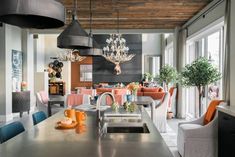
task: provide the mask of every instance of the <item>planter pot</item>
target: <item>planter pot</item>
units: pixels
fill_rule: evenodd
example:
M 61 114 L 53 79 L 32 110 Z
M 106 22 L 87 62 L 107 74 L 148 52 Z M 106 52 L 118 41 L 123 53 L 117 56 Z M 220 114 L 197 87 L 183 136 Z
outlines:
M 172 119 L 174 116 L 173 112 L 167 112 L 167 119 Z

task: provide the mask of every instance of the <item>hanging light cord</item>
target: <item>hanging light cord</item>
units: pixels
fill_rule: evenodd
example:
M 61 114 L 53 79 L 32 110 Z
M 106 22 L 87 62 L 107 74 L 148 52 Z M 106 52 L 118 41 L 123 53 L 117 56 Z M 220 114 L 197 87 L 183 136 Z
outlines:
M 117 32 L 119 35 L 119 10 L 117 10 Z
M 72 14 L 73 20 L 77 20 L 77 0 L 74 0 L 74 4 L 73 15 Z
M 90 1 L 90 35 L 92 35 L 92 7 L 91 0 Z

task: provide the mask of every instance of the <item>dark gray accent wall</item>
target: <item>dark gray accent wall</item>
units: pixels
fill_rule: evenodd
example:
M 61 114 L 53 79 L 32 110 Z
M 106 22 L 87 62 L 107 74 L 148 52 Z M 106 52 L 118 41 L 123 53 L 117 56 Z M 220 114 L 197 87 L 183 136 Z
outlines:
M 129 53 L 133 53 L 136 54 L 131 61 L 127 62 L 121 64 L 121 68 L 122 72 L 119 76 L 114 74 L 114 69 L 115 65 L 112 63 L 107 61 L 102 57 L 93 57 L 93 83 L 107 82 L 108 83 L 121 83 L 119 82 L 126 83 L 133 82 L 133 81 L 137 82 L 141 81 L 142 75 L 142 35 L 140 34 L 126 34 L 122 36 L 126 39 L 127 45 L 130 48 Z M 109 35 L 94 35 L 94 37 L 97 42 L 101 47 L 102 48 L 106 46 L 106 39 L 109 38 Z

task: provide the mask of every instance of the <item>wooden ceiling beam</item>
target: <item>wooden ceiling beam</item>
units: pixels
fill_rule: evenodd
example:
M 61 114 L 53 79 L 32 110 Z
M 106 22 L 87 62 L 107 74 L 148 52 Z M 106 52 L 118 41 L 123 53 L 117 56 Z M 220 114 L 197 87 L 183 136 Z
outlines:
M 213 0 L 92 0 L 93 26 L 93 28 L 98 29 L 116 28 L 117 18 L 117 9 L 119 10 L 120 24 L 120 29 L 127 29 L 131 28 L 135 29 L 139 28 L 146 29 L 171 29 L 184 24 L 185 23 L 205 6 Z M 89 28 L 89 21 L 90 15 L 89 4 L 90 6 L 89 0 L 78 0 L 78 10 L 77 12 L 79 21 L 85 28 Z M 71 20 L 71 13 L 73 9 L 73 0 L 57 0 L 64 4 L 67 10 L 67 19 L 66 23 L 69 23 Z

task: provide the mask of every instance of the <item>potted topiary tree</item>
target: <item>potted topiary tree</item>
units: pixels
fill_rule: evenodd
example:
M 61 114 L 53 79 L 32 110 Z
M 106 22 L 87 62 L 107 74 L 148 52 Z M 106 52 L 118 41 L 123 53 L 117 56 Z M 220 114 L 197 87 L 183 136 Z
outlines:
M 160 73 L 157 77 L 157 79 L 159 83 L 163 83 L 163 84 L 165 91 L 168 91 L 168 87 L 169 83 L 175 83 L 177 82 L 178 74 L 177 70 L 173 67 L 169 65 L 165 65 L 160 69 Z
M 144 74 L 144 81 L 147 82 L 149 81 L 151 74 L 147 72 L 145 73 Z
M 203 87 L 204 87 L 219 80 L 221 78 L 221 74 L 218 70 L 217 68 L 216 68 L 211 64 L 207 58 L 201 57 L 199 58 L 191 63 L 191 64 L 186 65 L 180 75 L 181 79 L 181 85 L 185 86 L 186 87 L 196 86 L 198 90 L 199 94 L 199 116 L 201 116 L 201 104 L 202 92 Z

